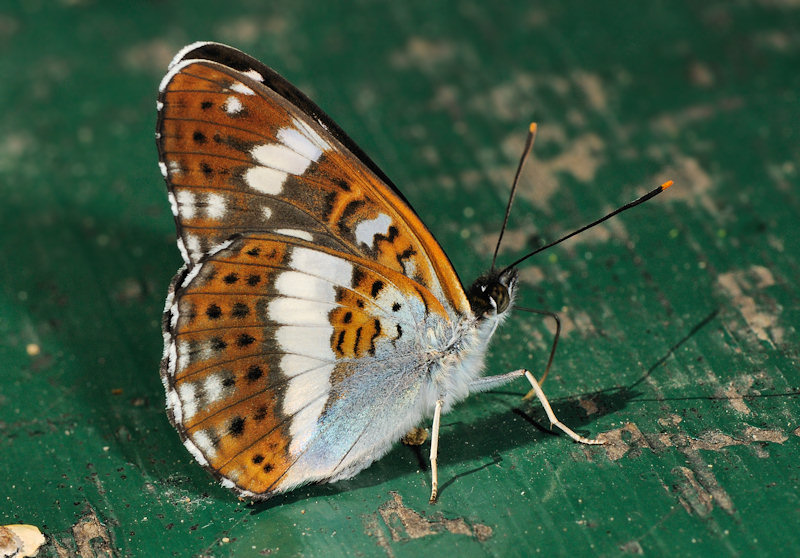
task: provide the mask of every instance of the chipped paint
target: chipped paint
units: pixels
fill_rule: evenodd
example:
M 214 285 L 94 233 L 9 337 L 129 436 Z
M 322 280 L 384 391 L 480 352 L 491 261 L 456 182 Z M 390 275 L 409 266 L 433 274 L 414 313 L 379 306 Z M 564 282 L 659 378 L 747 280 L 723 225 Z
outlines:
M 616 461 L 627 455 L 630 452 L 638 457 L 640 448 L 650 448 L 650 446 L 642 433 L 634 423 L 628 422 L 622 427 L 604 432 L 598 435 L 597 440 L 604 442 L 602 448 L 606 451 L 606 455 L 610 461 Z
M 427 518 L 422 514 L 404 505 L 402 498 L 397 492 L 391 491 L 392 499 L 380 506 L 376 515 L 372 514 L 364 519 L 365 530 L 368 535 L 376 539 L 379 546 L 385 550 L 388 556 L 394 556 L 391 548 L 377 521 L 377 515 L 381 518 L 389 531 L 392 541 L 396 542 L 422 538 L 446 532 L 453 534 L 470 536 L 482 543 L 493 536 L 493 528 L 479 523 L 469 523 L 462 518 L 450 519 L 443 517 L 440 513 L 431 518 Z
M 572 78 L 573 82 L 581 89 L 590 107 L 599 112 L 607 110 L 608 102 L 608 95 L 606 91 L 601 77 L 597 74 L 584 71 L 578 71 L 573 73 Z
M 86 511 L 72 527 L 70 534 L 52 538 L 52 549 L 59 558 L 73 556 L 115 556 L 116 552 L 112 540 L 111 532 L 99 519 L 93 507 L 88 507 Z
M 526 170 L 518 194 L 535 206 L 545 210 L 550 210 L 550 199 L 559 189 L 559 178 L 562 173 L 570 175 L 579 182 L 590 183 L 594 181 L 597 171 L 606 159 L 605 155 L 606 143 L 595 133 L 586 133 L 566 142 L 561 152 L 552 158 L 546 159 L 537 156 L 535 163 Z M 502 143 L 503 151 L 509 161 L 508 165 L 498 168 L 490 168 L 486 171 L 495 184 L 511 185 L 516 168 L 515 159 L 518 159 L 524 145 L 525 135 L 518 133 L 511 133 Z M 542 134 L 550 125 L 539 127 Z
M 652 181 L 656 183 L 662 183 L 667 180 L 673 180 L 678 184 L 688 186 L 670 189 L 669 196 L 670 200 L 684 202 L 691 207 L 703 207 L 710 215 L 718 215 L 720 210 L 714 197 L 711 192 L 714 183 L 710 174 L 700 163 L 696 158 L 682 154 L 676 154 L 672 158 L 668 169 L 656 175 Z
M 770 312 L 763 310 L 752 295 L 760 295 L 760 291 L 776 283 L 770 271 L 766 267 L 756 265 L 744 270 L 736 270 L 720 274 L 717 279 L 717 286 L 732 300 L 733 304 L 739 311 L 751 332 L 761 341 L 769 343 L 773 345 L 782 343 L 784 334 L 783 328 L 778 326 L 778 317 L 782 308 L 776 304 L 770 304 Z
M 457 53 L 456 43 L 439 39 L 435 40 L 417 36 L 411 37 L 402 48 L 393 52 L 390 56 L 390 62 L 394 68 L 405 69 L 413 68 L 430 71 L 442 64 L 452 61 Z
M 754 382 L 754 377 L 746 375 L 734 380 L 730 381 L 726 386 L 717 390 L 715 394 L 718 397 L 725 400 L 736 411 L 747 416 L 752 412 L 745 402 L 744 395 L 759 395 L 759 392 L 751 393 L 751 389 Z

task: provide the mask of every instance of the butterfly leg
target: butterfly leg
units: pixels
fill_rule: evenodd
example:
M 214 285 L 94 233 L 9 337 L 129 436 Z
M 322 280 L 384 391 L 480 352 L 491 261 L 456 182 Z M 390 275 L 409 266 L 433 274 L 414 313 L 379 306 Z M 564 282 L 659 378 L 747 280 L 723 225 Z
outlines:
M 431 440 L 431 449 L 430 456 L 432 480 L 432 488 L 429 503 L 434 505 L 438 496 L 438 470 L 437 465 L 439 430 L 442 406 L 444 402 L 441 398 L 436 401 L 433 420 Z
M 524 369 L 521 369 L 500 375 L 484 377 L 474 380 L 469 384 L 470 392 L 484 391 L 492 389 L 521 377 L 525 376 L 531 384 L 532 388 L 531 392 L 535 394 L 538 398 L 546 412 L 552 426 L 556 426 L 577 442 L 588 444 L 602 444 L 602 441 L 588 439 L 577 434 L 572 430 L 561 422 L 555 415 L 548 400 L 536 379 L 530 372 Z
M 550 405 L 548 400 L 536 379 L 528 370 L 521 370 L 530 383 L 536 395 L 544 408 L 552 426 L 557 427 L 577 442 L 593 445 L 598 444 L 604 444 L 603 440 L 592 440 L 579 435 L 561 422 L 555 415 Z

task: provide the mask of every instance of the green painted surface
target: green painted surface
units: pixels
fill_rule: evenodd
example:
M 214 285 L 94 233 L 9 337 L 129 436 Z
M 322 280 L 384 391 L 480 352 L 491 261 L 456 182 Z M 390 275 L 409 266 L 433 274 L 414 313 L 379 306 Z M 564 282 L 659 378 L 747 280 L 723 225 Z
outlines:
M 794 1 L 617 3 L 547 1 L 493 4 L 482 2 L 360 2 L 337 8 L 309 1 L 270 7 L 264 2 L 20 2 L 0 7 L 0 98 L 4 107 L 0 135 L 0 521 L 36 524 L 52 539 L 42 556 L 108 550 L 130 556 L 234 556 L 603 555 L 792 555 L 800 545 L 798 366 L 800 203 L 798 192 L 800 56 L 800 6 Z M 561 420 L 585 433 L 609 438 L 607 447 L 583 447 L 541 429 L 546 420 L 538 404 L 523 402 L 524 382 L 470 399 L 443 419 L 440 469 L 441 501 L 431 508 L 426 460 L 403 446 L 348 482 L 304 489 L 251 507 L 215 485 L 183 448 L 165 417 L 158 365 L 161 352 L 160 315 L 168 283 L 180 262 L 153 141 L 156 87 L 173 52 L 198 38 L 218 40 L 240 47 L 275 67 L 322 105 L 392 175 L 445 248 L 467 283 L 487 267 L 527 124 L 535 118 L 542 127 L 511 223 L 502 261 L 593 218 L 670 177 L 677 185 L 654 201 L 535 260 L 523 272 L 522 304 L 560 311 L 566 326 L 553 375 L 544 385 Z M 490 374 L 525 365 L 540 371 L 551 336 L 546 323 L 518 313 L 499 331 L 490 360 Z

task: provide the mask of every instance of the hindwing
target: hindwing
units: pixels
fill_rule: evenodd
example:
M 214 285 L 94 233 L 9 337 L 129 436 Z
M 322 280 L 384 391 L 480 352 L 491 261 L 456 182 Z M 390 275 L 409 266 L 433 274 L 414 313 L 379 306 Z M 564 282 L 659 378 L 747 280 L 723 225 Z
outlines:
M 425 349 L 428 329 L 446 327 L 451 323 L 444 307 L 426 287 L 370 259 L 347 255 L 297 239 L 269 233 L 253 233 L 236 236 L 174 278 L 164 315 L 165 353 L 162 368 L 170 417 L 193 456 L 225 484 L 248 496 L 266 497 L 305 482 L 348 477 L 381 456 L 397 438 L 422 418 L 421 389 L 428 366 Z

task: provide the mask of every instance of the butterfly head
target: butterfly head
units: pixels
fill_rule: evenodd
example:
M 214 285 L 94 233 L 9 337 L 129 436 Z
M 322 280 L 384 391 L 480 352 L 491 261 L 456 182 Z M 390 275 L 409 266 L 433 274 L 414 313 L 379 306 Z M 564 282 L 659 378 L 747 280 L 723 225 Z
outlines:
M 502 270 L 494 269 L 478 278 L 468 290 L 467 295 L 471 308 L 475 316 L 480 320 L 501 316 L 510 309 L 516 292 L 518 273 L 515 267 Z

